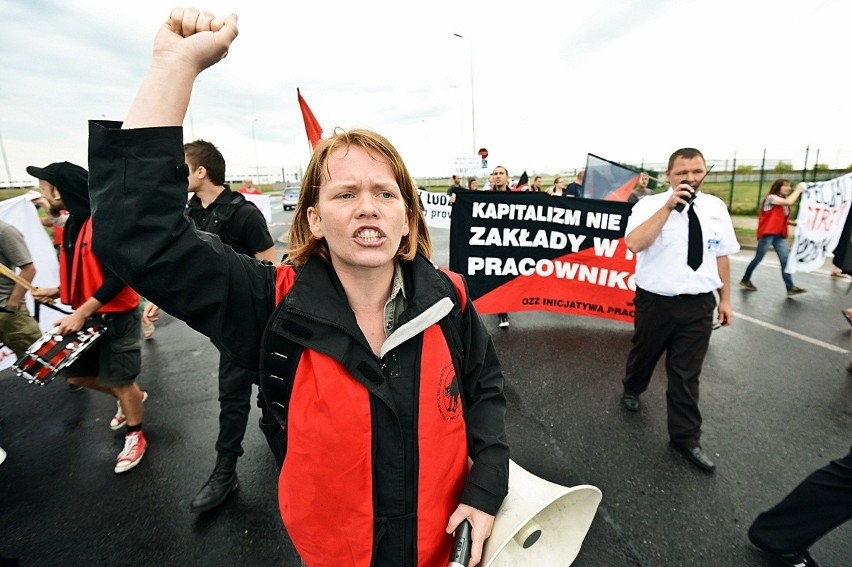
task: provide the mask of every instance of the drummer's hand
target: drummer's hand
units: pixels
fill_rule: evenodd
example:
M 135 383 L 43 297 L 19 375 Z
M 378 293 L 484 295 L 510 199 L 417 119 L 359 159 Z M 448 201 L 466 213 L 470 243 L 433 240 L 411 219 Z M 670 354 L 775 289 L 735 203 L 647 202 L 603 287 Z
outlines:
M 79 331 L 83 328 L 87 319 L 88 318 L 76 312 L 54 322 L 55 327 L 54 332 L 61 335 L 66 335 L 70 333 Z
M 38 288 L 30 293 L 34 300 L 43 303 L 48 303 L 54 299 L 59 297 L 60 293 L 58 288 Z
M 152 323 L 158 321 L 160 317 L 159 312 L 159 307 L 155 304 L 148 302 L 143 311 L 142 316 L 143 322 L 148 323 Z

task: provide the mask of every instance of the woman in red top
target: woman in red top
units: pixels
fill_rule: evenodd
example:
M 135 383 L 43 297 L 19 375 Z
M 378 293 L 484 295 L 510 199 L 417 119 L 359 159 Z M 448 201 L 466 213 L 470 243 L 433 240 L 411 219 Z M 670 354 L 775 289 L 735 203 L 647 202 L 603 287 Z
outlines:
M 790 208 L 797 200 L 803 191 L 805 185 L 801 182 L 791 194 L 791 180 L 781 178 L 774 182 L 761 207 L 759 214 L 757 233 L 758 242 L 755 256 L 748 266 L 740 283 L 741 288 L 751 291 L 758 291 L 750 280 L 753 271 L 762 260 L 770 245 L 774 248 L 780 261 L 782 277 L 786 287 L 788 297 L 805 292 L 806 290 L 795 286 L 790 275 L 785 271 L 788 255 L 787 239 Z

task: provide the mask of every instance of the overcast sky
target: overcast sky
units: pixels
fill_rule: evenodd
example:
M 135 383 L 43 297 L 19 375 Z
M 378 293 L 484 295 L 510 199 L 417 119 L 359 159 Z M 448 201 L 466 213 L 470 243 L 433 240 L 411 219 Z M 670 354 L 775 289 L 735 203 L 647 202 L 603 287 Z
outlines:
M 483 146 L 490 151 L 489 163 L 506 165 L 514 177 L 523 171 L 552 173 L 584 165 L 587 153 L 631 164 L 664 162 L 675 148 L 695 145 L 710 159 L 759 160 L 765 147 L 768 158 L 791 160 L 800 168 L 809 145 L 811 166 L 818 148 L 820 162 L 842 167 L 852 164 L 852 107 L 849 103 L 849 24 L 852 8 L 847 0 L 591 0 L 581 2 L 432 0 L 427 2 L 314 0 L 271 2 L 267 0 L 213 1 L 195 4 L 219 14 L 238 13 L 240 33 L 227 59 L 199 76 L 185 126 L 185 139 L 206 138 L 219 146 L 227 159 L 229 176 L 295 170 L 308 163 L 309 149 L 295 93 L 298 86 L 326 133 L 337 127 L 368 127 L 385 135 L 396 145 L 415 177 L 450 175 L 455 159 Z M 153 36 L 176 2 L 159 0 L 0 0 L 0 127 L 5 153 L 0 182 L 29 179 L 24 167 L 66 160 L 86 165 L 86 119 L 123 119 L 147 65 Z

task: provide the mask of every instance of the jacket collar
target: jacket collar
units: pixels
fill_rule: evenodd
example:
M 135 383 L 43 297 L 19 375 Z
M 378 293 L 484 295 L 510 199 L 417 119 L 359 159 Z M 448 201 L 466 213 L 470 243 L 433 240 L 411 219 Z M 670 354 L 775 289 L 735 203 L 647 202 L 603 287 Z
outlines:
M 313 257 L 299 269 L 292 286 L 271 325 L 271 331 L 306 347 L 329 356 L 342 364 L 350 374 L 389 407 L 394 408 L 393 398 L 382 372 L 379 359 L 391 349 L 412 338 L 445 316 L 452 309 L 454 292 L 430 261 L 418 255 L 412 262 L 400 262 L 409 301 L 406 309 L 399 318 L 397 328 L 385 343 L 379 357 L 375 357 L 348 304 L 342 285 L 332 267 L 318 256 Z

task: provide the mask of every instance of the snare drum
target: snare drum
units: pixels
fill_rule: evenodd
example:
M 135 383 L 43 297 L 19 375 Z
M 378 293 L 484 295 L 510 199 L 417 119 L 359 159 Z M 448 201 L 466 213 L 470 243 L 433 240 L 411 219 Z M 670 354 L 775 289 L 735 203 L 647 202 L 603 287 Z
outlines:
M 107 328 L 105 324 L 99 317 L 87 319 L 86 324 L 82 330 L 63 335 L 48 332 L 27 349 L 24 355 L 19 358 L 14 365 L 17 375 L 25 378 L 31 383 L 46 384 L 53 380 L 58 374 L 62 370 L 72 363 L 101 337 Z

